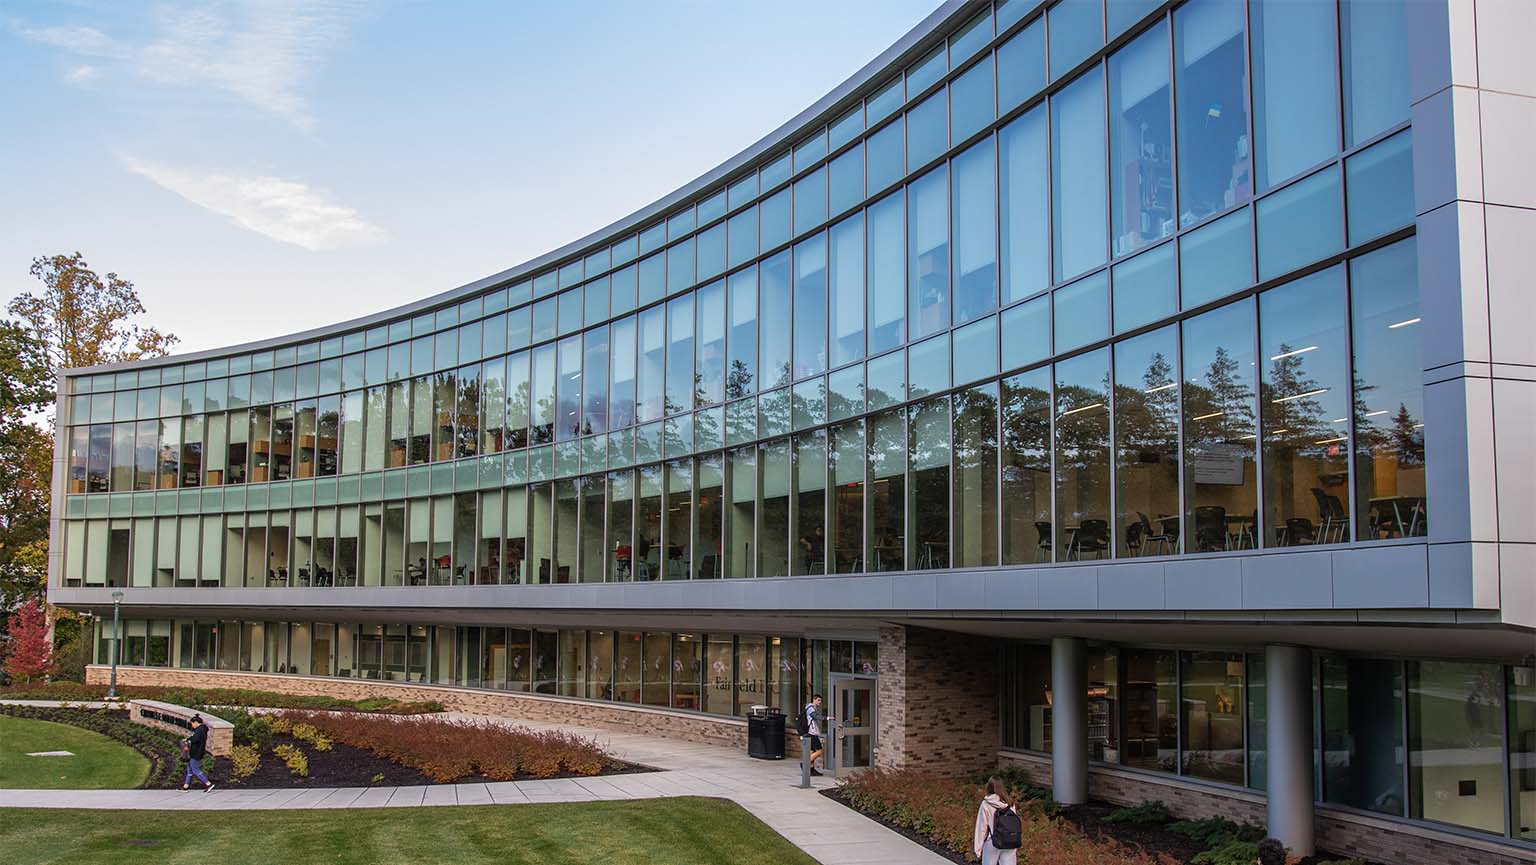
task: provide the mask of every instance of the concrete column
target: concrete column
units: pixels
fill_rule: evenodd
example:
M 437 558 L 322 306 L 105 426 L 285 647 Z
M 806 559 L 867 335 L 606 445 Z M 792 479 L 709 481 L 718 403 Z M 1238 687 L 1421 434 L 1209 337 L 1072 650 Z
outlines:
M 1051 644 L 1052 690 L 1051 713 L 1053 797 L 1060 804 L 1069 805 L 1086 803 L 1088 791 L 1087 777 L 1088 761 L 1086 696 L 1086 651 L 1084 639 L 1071 637 L 1055 637 Z
M 1310 856 L 1315 852 L 1314 831 L 1314 787 L 1312 657 L 1310 649 L 1296 646 L 1270 645 L 1265 648 L 1267 803 L 1268 834 L 1282 842 L 1294 857 Z

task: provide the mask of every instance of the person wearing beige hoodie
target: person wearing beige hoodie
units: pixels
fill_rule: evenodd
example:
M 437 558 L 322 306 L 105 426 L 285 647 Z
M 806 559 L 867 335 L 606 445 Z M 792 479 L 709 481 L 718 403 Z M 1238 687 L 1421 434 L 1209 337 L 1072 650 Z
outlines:
M 998 812 L 1009 807 L 1009 803 L 1005 800 L 1006 786 L 999 778 L 993 777 L 988 780 L 985 790 L 986 794 L 979 807 L 976 819 L 973 840 L 974 853 L 981 859 L 982 865 L 1017 865 L 1017 850 L 1012 849 L 1001 850 L 992 845 L 992 836 L 995 817 Z

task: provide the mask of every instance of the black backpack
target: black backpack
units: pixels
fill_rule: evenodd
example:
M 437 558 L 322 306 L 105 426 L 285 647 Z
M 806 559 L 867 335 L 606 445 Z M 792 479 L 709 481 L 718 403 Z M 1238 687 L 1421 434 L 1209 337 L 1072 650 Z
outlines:
M 795 728 L 798 735 L 803 736 L 808 736 L 810 727 L 808 718 L 804 707 L 802 707 L 798 713 L 795 720 Z
M 1010 805 L 997 810 L 994 815 L 991 839 L 992 846 L 999 850 L 1015 850 L 1021 847 L 1022 839 L 1022 820 Z

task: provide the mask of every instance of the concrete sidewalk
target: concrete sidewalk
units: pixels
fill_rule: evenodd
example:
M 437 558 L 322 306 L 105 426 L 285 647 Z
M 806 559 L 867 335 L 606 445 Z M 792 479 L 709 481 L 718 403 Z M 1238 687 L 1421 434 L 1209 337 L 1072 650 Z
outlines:
M 558 729 L 594 738 L 617 758 L 661 770 L 651 773 L 591 778 L 400 787 L 295 789 L 253 789 L 222 787 L 209 794 L 171 790 L 0 790 L 0 807 L 211 810 L 353 808 L 578 802 L 684 796 L 708 796 L 733 800 L 819 862 L 838 865 L 943 865 L 949 861 L 816 792 L 834 784 L 828 778 L 813 778 L 815 789 L 800 789 L 798 762 L 753 760 L 731 749 L 613 731 L 459 713 L 444 713 L 440 717 L 537 729 Z

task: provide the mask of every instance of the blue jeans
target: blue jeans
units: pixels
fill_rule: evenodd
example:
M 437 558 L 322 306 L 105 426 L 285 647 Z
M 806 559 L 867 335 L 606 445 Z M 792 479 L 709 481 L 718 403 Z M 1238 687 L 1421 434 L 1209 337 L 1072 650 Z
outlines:
M 209 784 L 209 780 L 200 767 L 200 758 L 189 758 L 186 775 L 182 786 L 188 786 L 194 775 L 201 780 L 205 786 Z

